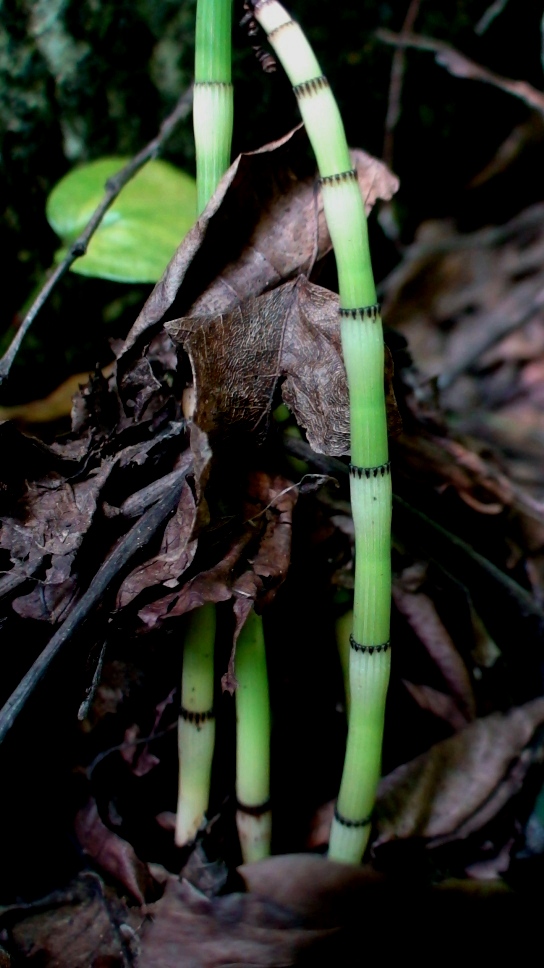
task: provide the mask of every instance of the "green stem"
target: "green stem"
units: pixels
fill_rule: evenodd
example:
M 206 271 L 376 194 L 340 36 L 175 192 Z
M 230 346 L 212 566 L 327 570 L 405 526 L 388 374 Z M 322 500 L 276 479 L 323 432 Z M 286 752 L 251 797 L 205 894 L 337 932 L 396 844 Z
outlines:
M 236 771 L 237 823 L 243 859 L 246 864 L 270 855 L 271 828 L 270 795 L 270 713 L 268 680 L 264 637 L 261 617 L 251 610 L 238 638 L 236 649 L 235 672 L 238 685 L 236 690 L 237 746 Z
M 215 722 L 213 710 L 214 688 L 214 674 L 215 608 L 214 604 L 207 604 L 189 614 L 184 646 L 180 717 L 178 721 L 179 789 L 175 837 L 176 844 L 181 847 L 193 840 L 203 823 L 209 800 L 210 780 L 215 738 Z
M 198 214 L 203 211 L 230 163 L 233 122 L 233 89 L 231 81 L 231 38 L 232 0 L 198 0 L 196 20 L 195 65 L 195 77 L 193 117 L 196 152 L 197 176 Z
M 341 337 L 350 398 L 351 463 L 350 474 L 356 561 L 353 618 L 350 655 L 350 713 L 346 756 L 336 813 L 332 828 L 329 853 L 333 859 L 359 864 L 368 840 L 371 815 L 380 774 L 384 710 L 390 663 L 389 630 L 391 584 L 390 553 L 391 487 L 388 453 L 384 384 L 384 357 L 383 334 L 370 258 L 366 218 L 356 173 L 353 169 L 340 113 L 327 81 L 301 29 L 276 0 L 254 0 L 254 12 L 292 84 L 320 172 L 324 209 L 337 263 L 339 284 Z
M 178 728 L 179 772 L 179 788 L 175 840 L 180 847 L 193 840 L 202 824 L 209 803 L 210 783 L 215 737 L 215 721 L 213 715 L 214 671 L 215 605 L 207 604 L 190 614 L 184 649 L 181 712 Z M 195 43 L 195 80 L 193 114 L 197 169 L 198 214 L 203 211 L 230 162 L 233 116 L 233 103 L 231 77 L 231 34 L 232 0 L 197 0 Z

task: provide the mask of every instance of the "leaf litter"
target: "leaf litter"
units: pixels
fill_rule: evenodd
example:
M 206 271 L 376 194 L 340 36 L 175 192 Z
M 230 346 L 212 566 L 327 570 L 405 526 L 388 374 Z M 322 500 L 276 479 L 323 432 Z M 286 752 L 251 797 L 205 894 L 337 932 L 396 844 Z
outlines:
M 185 239 L 118 352 L 115 373 L 95 376 L 75 399 L 71 436 L 49 447 L 4 423 L 0 429 L 18 457 L 4 472 L 1 545 L 12 560 L 3 578 L 6 602 L 19 616 L 58 622 L 66 604 L 126 533 L 131 514 L 143 513 L 176 479 L 181 495 L 165 527 L 117 581 L 110 649 L 125 637 L 152 639 L 204 601 L 233 602 L 233 620 L 222 685 L 235 689 L 235 638 L 250 605 L 270 602 L 292 566 L 291 533 L 299 490 L 287 476 L 260 466 L 254 441 L 272 430 L 278 387 L 310 443 L 303 459 L 344 486 L 347 465 L 334 460 L 349 451 L 346 389 L 336 322 L 336 297 L 304 278 L 330 249 L 313 177 L 303 173 L 303 134 L 299 131 L 234 163 L 198 223 Z M 405 842 L 438 858 L 435 867 L 475 876 L 494 855 L 502 872 L 522 854 L 524 825 L 532 804 L 529 777 L 537 775 L 544 757 L 540 732 L 544 716 L 536 673 L 544 535 L 534 430 L 542 403 L 538 388 L 540 215 L 533 209 L 505 228 L 462 237 L 445 225 L 426 227 L 384 286 L 386 321 L 408 339 L 415 366 L 398 336 L 388 337 L 395 372 L 388 366 L 387 381 L 397 486 L 402 495 L 395 533 L 397 637 L 406 641 L 406 655 L 397 660 L 412 717 L 427 724 L 401 759 L 388 747 L 372 840 L 371 862 L 391 869 L 391 852 Z M 310 963 L 325 952 L 350 964 L 354 915 L 362 901 L 375 918 L 393 897 L 399 917 L 403 909 L 395 883 L 371 870 L 356 871 L 307 855 L 276 858 L 238 872 L 230 890 L 218 896 L 170 875 L 143 935 L 141 966 Z M 75 823 L 80 843 L 91 859 L 130 898 L 126 923 L 142 926 L 150 898 L 156 896 L 153 857 L 110 828 L 91 797 Z M 316 534 L 313 548 L 327 560 L 332 585 L 349 588 L 353 552 L 349 527 L 336 527 L 345 514 L 345 493 L 318 493 L 303 500 Z M 89 737 L 120 716 L 124 751 L 150 732 L 124 710 L 129 693 L 112 685 L 113 704 L 106 702 L 113 663 L 106 663 L 87 726 Z M 381 164 L 360 152 L 353 154 L 367 203 L 391 196 L 397 183 Z M 34 916 L 20 919 L 11 936 L 20 952 L 47 951 L 51 963 L 77 968 L 79 955 L 43 939 L 31 942 Z M 420 903 L 448 912 L 467 895 L 465 882 L 453 887 L 443 910 L 440 889 L 421 886 Z M 140 784 L 159 775 L 163 760 L 146 745 L 144 759 L 125 764 Z M 505 615 L 510 606 L 525 631 L 527 662 L 519 669 L 519 652 L 507 641 Z M 501 600 L 494 620 L 477 589 L 483 573 L 495 592 L 510 581 L 512 603 Z M 88 964 L 101 964 L 84 926 L 90 902 L 82 900 L 77 916 Z M 310 840 L 314 848 L 326 841 L 327 807 Z M 229 502 L 220 508 L 216 489 L 229 466 Z M 522 438 L 507 437 L 507 421 L 521 416 Z M 224 461 L 249 444 L 249 466 Z M 183 392 L 194 384 L 194 412 L 182 411 Z M 526 278 L 517 280 L 513 266 L 522 249 Z M 494 903 L 504 903 L 505 887 L 491 887 Z M 109 956 L 132 965 L 127 948 Z M 170 855 L 170 870 L 184 868 L 182 857 Z M 451 845 L 463 845 L 459 861 L 451 862 Z M 421 522 L 416 541 L 405 521 Z M 457 329 L 463 336 L 463 353 L 455 349 Z M 441 372 L 441 401 L 437 400 L 435 377 Z M 404 422 L 401 432 L 394 393 Z

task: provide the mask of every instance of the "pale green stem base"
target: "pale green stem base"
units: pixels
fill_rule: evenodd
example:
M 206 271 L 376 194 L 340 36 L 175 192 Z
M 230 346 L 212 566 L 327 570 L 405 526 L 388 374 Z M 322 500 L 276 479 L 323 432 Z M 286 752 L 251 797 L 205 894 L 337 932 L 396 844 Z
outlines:
M 236 814 L 236 821 L 241 850 L 244 863 L 253 863 L 270 856 L 270 851 L 272 827 L 272 814 L 270 810 L 257 816 L 238 810 Z
M 175 836 L 176 845 L 182 846 L 194 840 L 205 819 L 205 814 L 208 808 L 215 735 L 215 722 L 213 714 L 214 676 L 215 605 L 208 604 L 190 613 L 184 646 L 180 717 L 178 723 L 179 789 Z
M 236 742 L 236 795 L 240 808 L 237 813 L 237 823 L 244 862 L 260 859 L 270 854 L 271 816 L 268 806 L 270 794 L 270 708 L 265 646 L 261 617 L 251 610 L 240 633 L 236 647 L 235 672 L 237 681 L 236 698 L 237 737 Z M 244 811 L 244 807 L 250 808 L 248 812 Z
M 202 212 L 215 191 L 220 180 L 230 164 L 230 158 L 233 123 L 233 84 L 218 82 L 201 82 L 194 85 L 193 121 L 196 151 L 198 215 Z
M 349 733 L 343 774 L 337 806 L 337 813 L 333 821 L 329 846 L 329 858 L 350 863 L 359 863 L 367 844 L 371 827 L 371 816 L 381 772 L 381 753 L 385 703 L 390 667 L 390 650 L 366 652 L 352 650 L 350 658 L 350 687 L 352 700 L 349 725 Z

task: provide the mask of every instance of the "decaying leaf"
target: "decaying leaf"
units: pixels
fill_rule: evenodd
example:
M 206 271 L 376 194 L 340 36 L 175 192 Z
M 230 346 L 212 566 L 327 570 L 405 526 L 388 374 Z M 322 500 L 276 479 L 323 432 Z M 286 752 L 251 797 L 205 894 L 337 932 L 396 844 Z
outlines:
M 246 965 L 273 966 L 293 964 L 296 953 L 317 937 L 323 936 L 323 931 L 308 931 L 298 925 L 296 915 L 273 902 L 252 894 L 229 894 L 219 898 L 209 899 L 186 881 L 179 882 L 172 877 L 168 882 L 164 898 L 155 906 L 153 922 L 147 926 L 144 934 L 139 968 L 215 968 L 220 965 Z
M 109 965 L 127 966 L 134 963 L 139 950 L 139 932 L 142 918 L 138 911 L 130 908 L 95 874 L 89 872 L 80 874 L 61 896 L 44 900 L 28 906 L 30 910 L 19 919 L 10 932 L 11 945 L 20 958 L 52 968 L 100 968 Z
M 154 907 L 154 919 L 144 927 L 140 968 L 218 968 L 222 965 L 275 967 L 292 965 L 313 966 L 328 964 L 352 968 L 359 966 L 369 943 L 361 940 L 361 918 L 372 924 L 381 959 L 397 962 L 405 956 L 407 944 L 415 944 L 425 965 L 435 960 L 438 944 L 448 938 L 448 953 L 460 958 L 469 950 L 481 956 L 491 953 L 493 957 L 518 938 L 521 925 L 526 922 L 526 901 L 513 895 L 501 882 L 474 883 L 448 882 L 434 889 L 416 881 L 410 876 L 390 880 L 367 868 L 332 862 L 314 855 L 275 856 L 237 870 L 248 891 L 209 898 L 186 881 L 169 880 L 165 896 Z M 504 931 L 497 932 L 496 923 L 504 923 Z
M 189 317 L 167 323 L 165 327 L 172 338 L 183 346 L 191 361 L 195 385 L 196 403 L 193 418 L 196 424 L 214 440 L 244 430 L 262 434 L 267 428 L 276 383 L 281 380 L 283 398 L 307 433 L 310 444 L 315 451 L 335 455 L 349 453 L 349 406 L 345 371 L 341 353 L 337 297 L 329 291 L 310 283 L 300 275 L 295 281 L 287 283 L 255 299 L 249 299 L 231 312 L 215 316 Z
M 165 621 L 179 616 L 207 602 L 227 601 L 232 598 L 249 609 L 256 599 L 261 603 L 268 601 L 286 576 L 290 558 L 292 510 L 297 499 L 297 489 L 282 476 L 271 476 L 262 472 L 253 472 L 249 482 L 244 521 L 227 552 L 219 562 L 188 580 L 180 589 L 158 599 L 139 610 L 139 616 L 147 628 L 155 628 Z
M 130 350 L 142 334 L 167 314 L 176 299 L 181 302 L 180 309 L 186 316 L 226 312 L 242 301 L 255 296 L 302 272 L 309 273 L 315 262 L 324 257 L 331 248 L 314 171 L 308 172 L 305 159 L 307 141 L 304 129 L 298 128 L 279 140 L 251 153 L 240 155 L 224 176 L 209 205 L 178 249 L 167 269 L 143 308 L 128 337 L 122 352 Z M 390 199 L 398 187 L 398 181 L 381 162 L 356 149 L 352 155 L 368 212 L 378 198 Z
M 78 813 L 75 820 L 75 833 L 80 844 L 85 853 L 90 856 L 99 867 L 122 884 L 129 894 L 141 904 L 145 903 L 146 898 L 152 898 L 154 891 L 154 882 L 147 866 L 137 856 L 132 846 L 108 828 L 103 822 L 99 815 L 97 806 L 94 800 L 90 800 Z
M 397 608 L 406 619 L 424 646 L 435 663 L 456 700 L 458 709 L 457 728 L 462 724 L 473 719 L 475 715 L 475 700 L 468 670 L 452 639 L 440 618 L 432 598 L 419 588 L 411 586 L 411 579 L 415 571 L 421 577 L 418 565 L 406 569 L 394 583 L 393 592 L 393 599 Z
M 431 713 L 448 724 L 455 731 L 461 729 L 467 725 L 467 716 L 460 709 L 454 698 L 450 695 L 425 684 L 414 683 L 405 679 L 403 682 L 408 691 L 421 708 Z
M 430 377 L 438 377 L 443 406 L 456 415 L 456 429 L 500 448 L 502 465 L 493 467 L 488 457 L 487 477 L 495 479 L 495 498 L 483 496 L 482 503 L 508 503 L 525 498 L 527 510 L 530 496 L 542 499 L 540 467 L 541 449 L 534 432 L 542 419 L 543 402 L 530 378 L 529 367 L 540 369 L 544 349 L 543 296 L 544 210 L 540 204 L 527 209 L 505 225 L 467 234 L 457 233 L 449 221 L 424 223 L 398 268 L 384 282 L 384 315 L 387 323 L 406 336 L 420 373 L 418 385 L 422 392 Z M 526 465 L 539 461 L 530 476 Z
M 192 537 L 196 516 L 196 509 L 193 494 L 188 484 L 184 483 L 179 503 L 174 516 L 170 518 L 163 535 L 160 551 L 129 574 L 120 587 L 117 598 L 117 608 L 123 608 L 128 604 L 144 589 L 162 584 L 171 587 L 175 586 L 183 573 L 193 560 L 197 542 Z
M 520 788 L 533 757 L 523 752 L 538 726 L 544 722 L 544 698 L 538 698 L 505 714 L 495 713 L 477 720 L 412 761 L 399 767 L 381 781 L 377 805 L 377 836 L 375 847 L 393 839 L 416 837 L 429 839 L 433 845 L 467 837 L 490 820 Z

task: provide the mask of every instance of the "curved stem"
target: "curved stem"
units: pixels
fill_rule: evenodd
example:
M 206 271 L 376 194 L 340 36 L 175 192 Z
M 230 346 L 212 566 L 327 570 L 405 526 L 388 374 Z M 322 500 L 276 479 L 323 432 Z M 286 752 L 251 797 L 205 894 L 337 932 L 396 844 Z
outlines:
M 254 12 L 291 81 L 317 162 L 321 179 L 324 209 L 337 263 L 339 284 L 341 337 L 350 398 L 351 465 L 350 474 L 352 504 L 355 532 L 355 584 L 350 656 L 350 712 L 346 758 L 329 850 L 331 858 L 357 864 L 361 859 L 370 833 L 370 819 L 380 772 L 385 698 L 389 673 L 389 623 L 391 590 L 390 555 L 391 485 L 388 454 L 384 383 L 384 354 L 382 326 L 370 259 L 366 218 L 356 173 L 353 169 L 340 113 L 327 81 L 304 34 L 277 0 L 254 0 Z

